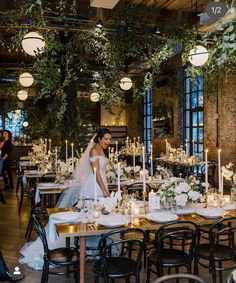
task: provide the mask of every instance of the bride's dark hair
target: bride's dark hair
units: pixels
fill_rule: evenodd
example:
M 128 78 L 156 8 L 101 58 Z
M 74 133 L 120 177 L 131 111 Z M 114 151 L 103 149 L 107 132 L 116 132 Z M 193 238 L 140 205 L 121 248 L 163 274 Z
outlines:
M 111 136 L 111 131 L 107 128 L 100 128 L 97 133 L 95 137 L 94 138 L 94 142 L 97 143 L 98 143 L 100 138 L 101 140 L 106 134 L 110 134 Z
M 93 140 L 96 143 L 98 143 L 100 139 L 102 139 L 106 134 L 110 134 L 111 136 L 111 131 L 107 128 L 101 128 L 99 129 L 98 129 L 97 133 Z M 105 150 L 103 150 L 105 155 L 108 157 L 109 156 L 108 152 L 108 148 Z

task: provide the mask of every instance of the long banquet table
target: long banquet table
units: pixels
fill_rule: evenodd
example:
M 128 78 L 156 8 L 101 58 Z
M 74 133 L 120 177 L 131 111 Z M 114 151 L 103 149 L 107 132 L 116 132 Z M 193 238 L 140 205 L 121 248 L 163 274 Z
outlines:
M 99 225 L 95 223 L 64 223 L 56 224 L 56 230 L 58 235 L 68 238 L 73 237 L 79 237 L 80 243 L 80 283 L 85 283 L 85 268 L 86 246 L 86 237 L 91 236 L 101 235 L 117 229 L 117 228 L 109 228 Z M 118 229 L 136 228 L 140 228 L 144 230 L 157 230 L 162 224 L 149 220 L 144 217 L 136 217 L 131 215 L 130 219 L 130 223 L 123 226 Z M 187 215 L 180 215 L 178 220 L 185 221 L 191 221 L 195 223 L 200 226 L 214 223 L 217 219 L 205 218 L 200 216 L 194 213 Z M 49 208 L 47 210 L 49 215 L 60 212 L 67 211 L 74 211 L 74 208 Z M 223 217 L 232 216 L 236 216 L 236 210 L 231 210 Z

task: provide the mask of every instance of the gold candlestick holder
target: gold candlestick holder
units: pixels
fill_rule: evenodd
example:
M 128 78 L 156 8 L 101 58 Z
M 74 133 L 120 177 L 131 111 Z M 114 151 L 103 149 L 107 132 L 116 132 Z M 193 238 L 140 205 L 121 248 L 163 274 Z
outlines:
M 143 203 L 142 210 L 141 209 L 141 214 L 147 214 L 146 203 L 147 192 L 145 191 L 142 192 Z

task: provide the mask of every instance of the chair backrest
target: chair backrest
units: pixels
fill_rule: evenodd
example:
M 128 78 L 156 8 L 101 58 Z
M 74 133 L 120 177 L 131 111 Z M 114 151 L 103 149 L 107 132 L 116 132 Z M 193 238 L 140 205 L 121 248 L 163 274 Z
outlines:
M 209 235 L 211 252 L 214 253 L 215 247 L 216 245 L 222 241 L 226 242 L 225 239 L 226 236 L 230 247 L 233 248 L 234 248 L 234 237 L 236 230 L 236 216 L 234 217 L 227 217 L 219 220 L 213 224 L 211 226 L 209 230 Z
M 146 236 L 145 232 L 141 229 L 137 228 L 131 228 L 124 230 L 118 230 L 110 232 L 102 236 L 98 244 L 99 253 L 101 254 L 102 263 L 103 263 L 105 275 L 107 268 L 107 260 L 112 257 L 128 257 L 133 259 L 137 264 L 137 269 L 141 268 L 141 261 L 144 244 L 146 241 Z
M 175 274 L 171 275 L 166 275 L 159 278 L 155 281 L 152 283 L 160 283 L 167 282 L 174 279 L 188 279 L 192 281 L 184 281 L 187 282 L 206 283 L 206 281 L 204 281 L 201 277 L 191 274 Z M 179 282 L 183 282 L 182 280 Z
M 56 175 L 53 173 L 46 173 L 41 177 L 41 181 L 44 182 L 55 182 L 56 178 Z
M 46 233 L 45 229 L 43 225 L 39 219 L 39 218 L 34 215 L 33 214 L 33 218 L 35 223 L 35 229 L 37 233 L 43 244 L 44 252 L 44 254 L 48 254 L 49 249 L 48 248 L 48 241 L 47 243 Z
M 30 200 L 31 206 L 31 208 L 35 207 L 35 197 L 33 191 L 32 193 L 32 189 L 27 186 L 26 189 L 27 194 Z
M 129 194 L 130 194 L 134 193 L 136 198 L 142 199 L 143 187 L 143 182 L 137 182 L 133 183 L 127 186 L 125 189 L 128 193 Z M 147 182 L 146 184 L 146 188 L 147 194 L 151 191 L 151 187 Z
M 182 251 L 188 251 L 189 257 L 190 258 L 192 258 L 194 249 L 196 244 L 196 239 L 198 232 L 198 226 L 194 223 L 190 221 L 173 221 L 162 226 L 156 231 L 154 244 L 157 251 L 157 254 L 160 255 L 160 262 L 161 260 L 161 256 L 164 252 L 164 247 L 168 246 L 168 248 L 179 249 L 181 248 Z

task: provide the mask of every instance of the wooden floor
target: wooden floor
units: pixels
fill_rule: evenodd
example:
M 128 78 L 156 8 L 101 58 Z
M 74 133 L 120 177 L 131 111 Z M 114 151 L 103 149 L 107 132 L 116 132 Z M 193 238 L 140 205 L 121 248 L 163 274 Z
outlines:
M 18 209 L 19 199 L 14 190 L 5 190 L 4 193 L 6 200 L 7 204 L 0 203 L 0 249 L 4 256 L 6 262 L 8 266 L 16 265 L 20 257 L 19 251 L 26 241 L 24 237 L 28 220 L 29 214 L 29 202 L 27 198 L 24 199 L 22 210 L 18 214 Z M 25 278 L 20 282 L 29 283 L 35 283 L 40 282 L 41 275 L 41 271 L 36 271 L 30 268 L 25 265 Z M 49 276 L 49 282 L 58 282 L 56 283 L 65 282 L 74 282 L 72 274 L 70 278 L 68 278 L 65 276 Z M 93 274 L 91 270 L 92 262 L 86 262 L 86 278 L 85 282 L 90 283 L 94 282 Z M 210 275 L 208 271 L 204 269 L 200 269 L 200 274 L 207 282 L 212 283 Z M 141 282 L 145 283 L 146 271 L 142 270 L 141 278 Z M 156 277 L 152 274 L 152 282 Z M 117 280 L 117 282 L 125 282 L 122 280 Z M 37 237 L 33 233 L 33 238 Z M 2 187 L 1 180 L 0 185 Z M 182 283 L 187 281 L 181 281 Z

